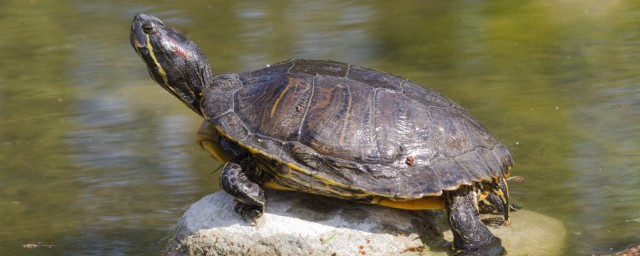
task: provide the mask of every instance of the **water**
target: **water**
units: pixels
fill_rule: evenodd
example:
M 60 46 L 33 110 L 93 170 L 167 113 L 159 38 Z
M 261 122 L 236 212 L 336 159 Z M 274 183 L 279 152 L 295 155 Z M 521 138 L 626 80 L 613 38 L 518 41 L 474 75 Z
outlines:
M 247 1 L 182 1 L 159 4 L 154 1 L 114 1 L 104 2 L 31 0 L 0 2 L 0 220 L 0 255 L 99 254 L 156 254 L 172 226 L 190 204 L 219 187 L 215 170 L 220 164 L 195 145 L 194 134 L 200 119 L 153 82 L 128 42 L 129 24 L 135 12 L 149 12 L 184 32 L 200 45 L 217 73 L 252 70 L 288 58 L 335 59 L 399 74 L 435 89 L 463 105 L 511 149 L 517 162 L 513 174 L 525 176 L 526 182 L 511 185 L 513 199 L 523 207 L 561 219 L 569 231 L 565 254 L 580 255 L 617 251 L 640 242 L 640 71 L 640 5 L 634 1 L 531 1 L 524 3 L 505 1 L 394 2 L 388 1 Z M 31 242 L 55 247 L 30 249 L 22 248 Z

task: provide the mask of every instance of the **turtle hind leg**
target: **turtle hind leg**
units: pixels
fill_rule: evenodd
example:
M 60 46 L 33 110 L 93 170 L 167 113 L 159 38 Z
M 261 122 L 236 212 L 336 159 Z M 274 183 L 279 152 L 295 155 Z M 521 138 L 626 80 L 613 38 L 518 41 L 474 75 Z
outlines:
M 251 163 L 250 158 L 246 157 L 235 157 L 224 165 L 220 178 L 220 182 L 223 189 L 229 194 L 234 197 L 237 203 L 234 210 L 245 220 L 255 224 L 256 219 L 260 217 L 264 212 L 266 205 L 266 198 L 263 190 L 258 183 L 255 182 L 250 179 L 246 172 L 248 171 L 255 172 L 255 168 Z
M 454 236 L 454 247 L 456 251 L 456 255 L 503 255 L 507 252 L 501 244 L 501 240 L 493 235 L 485 225 L 481 222 L 477 202 L 477 193 L 472 186 L 462 186 L 458 189 L 453 191 L 444 191 L 444 197 L 445 207 L 447 211 L 449 223 Z

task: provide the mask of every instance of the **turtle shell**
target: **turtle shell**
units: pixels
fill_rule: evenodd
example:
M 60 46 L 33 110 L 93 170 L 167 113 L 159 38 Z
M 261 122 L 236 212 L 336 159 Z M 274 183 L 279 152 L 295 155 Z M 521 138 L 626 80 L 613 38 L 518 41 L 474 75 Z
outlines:
M 224 137 L 252 153 L 262 170 L 270 174 L 270 179 L 285 188 L 342 198 L 353 199 L 378 196 L 402 200 L 441 195 L 443 190 L 455 190 L 460 186 L 507 177 L 512 164 L 511 153 L 461 106 L 432 90 L 397 76 L 340 62 L 311 60 L 289 60 L 266 68 L 237 75 L 221 75 L 214 78 L 214 87 L 205 91 L 202 103 L 203 113 Z

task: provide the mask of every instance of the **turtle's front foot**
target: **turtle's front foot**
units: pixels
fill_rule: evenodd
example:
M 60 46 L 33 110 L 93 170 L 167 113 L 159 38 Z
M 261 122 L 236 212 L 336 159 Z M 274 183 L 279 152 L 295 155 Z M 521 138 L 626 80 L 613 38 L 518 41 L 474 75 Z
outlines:
M 489 227 L 492 227 L 497 228 L 503 226 L 510 226 L 510 221 L 506 220 L 505 221 L 503 217 L 495 217 L 491 218 L 488 218 L 482 219 L 482 223 Z
M 245 156 L 238 156 L 231 159 L 224 167 L 220 177 L 220 182 L 223 189 L 229 194 L 234 197 L 236 202 L 235 211 L 245 220 L 254 224 L 256 220 L 263 214 L 266 206 L 266 198 L 263 190 L 257 182 L 251 180 L 245 171 L 255 172 L 255 166 L 252 165 L 252 161 Z

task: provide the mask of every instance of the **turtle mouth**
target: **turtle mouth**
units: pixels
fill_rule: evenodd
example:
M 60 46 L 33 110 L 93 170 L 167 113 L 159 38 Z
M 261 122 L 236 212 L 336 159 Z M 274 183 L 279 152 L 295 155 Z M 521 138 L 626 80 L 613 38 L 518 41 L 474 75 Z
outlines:
M 145 37 L 144 35 L 141 36 L 132 29 L 130 37 L 130 42 L 133 48 L 140 54 L 138 49 L 144 49 L 146 48 Z

